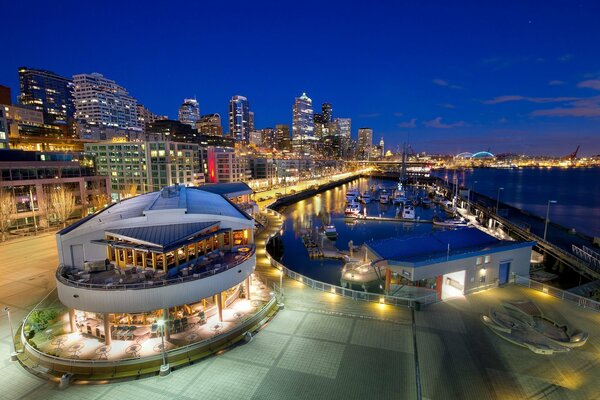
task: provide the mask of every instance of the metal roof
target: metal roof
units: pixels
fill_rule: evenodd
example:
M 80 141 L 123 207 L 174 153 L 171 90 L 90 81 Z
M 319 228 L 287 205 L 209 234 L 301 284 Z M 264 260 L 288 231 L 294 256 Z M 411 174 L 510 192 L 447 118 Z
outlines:
M 180 242 L 188 238 L 196 235 L 207 229 L 220 223 L 217 221 L 208 221 L 206 222 L 200 222 L 176 224 L 148 226 L 115 229 L 105 230 L 106 234 L 123 238 L 127 238 L 136 241 L 149 245 L 153 245 L 165 248 L 170 247 L 172 244 Z
M 245 183 L 241 182 L 233 182 L 231 183 L 224 183 L 206 184 L 196 187 L 196 189 L 213 193 L 227 196 L 234 197 L 246 194 L 250 194 L 254 191 Z
M 451 230 L 436 232 L 427 235 L 408 238 L 393 238 L 369 241 L 364 244 L 382 259 L 405 262 L 420 263 L 444 257 L 455 259 L 465 255 L 480 252 L 492 253 L 498 251 L 508 250 L 509 247 L 522 247 L 531 246 L 533 242 L 519 242 L 499 240 L 476 228 L 465 228 L 463 229 Z

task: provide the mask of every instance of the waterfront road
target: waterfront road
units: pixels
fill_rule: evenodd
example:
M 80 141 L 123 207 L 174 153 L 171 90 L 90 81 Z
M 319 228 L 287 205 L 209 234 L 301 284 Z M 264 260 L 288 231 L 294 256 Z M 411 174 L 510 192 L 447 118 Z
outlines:
M 284 308 L 248 343 L 174 372 L 165 378 L 155 377 L 104 385 L 85 386 L 79 385 L 62 390 L 24 371 L 18 364 L 8 361 L 9 335 L 5 317 L 0 318 L 0 399 L 115 399 L 130 398 L 161 399 L 344 399 L 416 399 L 415 349 L 420 369 L 422 399 L 504 399 L 508 398 L 581 399 L 596 398 L 600 388 L 596 375 L 600 367 L 600 315 L 591 313 L 543 294 L 512 285 L 429 306 L 415 313 L 416 348 L 414 343 L 411 310 L 376 304 L 358 302 L 313 290 L 285 277 L 284 282 Z M 549 356 L 538 355 L 505 341 L 493 333 L 479 321 L 480 314 L 488 312 L 491 306 L 499 306 L 501 300 L 531 298 L 553 319 L 591 333 L 587 345 L 568 353 Z M 279 283 L 278 271 L 270 266 L 260 243 L 269 233 L 278 229 L 278 218 L 270 215 L 267 229 L 257 235 L 257 271 L 273 283 Z

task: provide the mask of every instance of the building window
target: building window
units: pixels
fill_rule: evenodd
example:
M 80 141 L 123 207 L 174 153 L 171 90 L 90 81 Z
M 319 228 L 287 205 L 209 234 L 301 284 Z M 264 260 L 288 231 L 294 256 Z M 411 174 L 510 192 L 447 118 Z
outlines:
M 484 261 L 486 264 L 491 262 L 491 255 L 486 255 L 485 257 L 485 261 Z
M 476 265 L 479 265 L 483 264 L 483 257 L 477 257 L 476 261 Z

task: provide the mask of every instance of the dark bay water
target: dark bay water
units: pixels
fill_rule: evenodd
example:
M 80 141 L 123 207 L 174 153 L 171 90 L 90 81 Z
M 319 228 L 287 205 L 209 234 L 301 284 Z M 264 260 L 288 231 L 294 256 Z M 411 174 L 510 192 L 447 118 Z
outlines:
M 568 169 L 558 168 L 544 168 L 498 169 L 484 168 L 459 171 L 434 171 L 436 176 L 453 181 L 453 174 L 457 174 L 459 183 L 496 200 L 498 193 L 498 188 L 505 187 L 500 193 L 500 201 L 540 216 L 545 218 L 548 200 L 556 200 L 558 204 L 551 204 L 549 219 L 566 227 L 575 229 L 579 232 L 592 236 L 600 237 L 600 167 L 594 168 L 572 168 Z
M 355 245 L 360 245 L 368 240 L 402 236 L 421 235 L 433 230 L 432 224 L 426 223 L 387 222 L 373 221 L 360 221 L 344 217 L 345 197 L 346 191 L 354 187 L 358 187 L 361 193 L 373 185 L 396 186 L 394 181 L 362 178 L 286 207 L 283 213 L 286 217 L 283 236 L 284 250 L 282 262 L 291 269 L 314 279 L 338 285 L 340 284 L 340 273 L 343 265 L 342 260 L 310 259 L 301 239 L 301 231 L 330 222 L 336 226 L 338 237 L 336 242 L 337 249 L 348 250 L 348 243 L 351 239 Z M 376 216 L 396 217 L 397 207 L 391 204 L 383 206 L 375 199 L 367 205 L 367 215 Z M 436 210 L 433 206 L 429 210 L 416 206 L 416 216 L 422 219 L 431 219 Z

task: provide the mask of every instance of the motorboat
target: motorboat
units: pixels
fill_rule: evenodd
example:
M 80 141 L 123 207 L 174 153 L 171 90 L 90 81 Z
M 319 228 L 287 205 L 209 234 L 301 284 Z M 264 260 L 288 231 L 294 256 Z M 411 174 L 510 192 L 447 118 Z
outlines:
M 432 221 L 434 226 L 453 227 L 451 228 L 458 227 L 466 227 L 470 224 L 468 222 L 464 217 L 449 219 L 444 219 L 438 216 L 439 215 L 434 215 Z
M 415 219 L 415 210 L 414 206 L 410 205 L 405 205 L 403 209 L 402 216 L 403 219 Z
M 397 188 L 394 193 L 393 199 L 393 203 L 397 205 L 406 203 L 406 193 L 401 182 L 399 182 Z
M 361 209 L 360 205 L 357 201 L 352 201 L 346 205 L 344 212 L 345 216 L 352 217 L 357 217 L 360 215 Z
M 440 204 L 441 204 L 442 208 L 447 214 L 451 215 L 455 215 L 457 211 L 456 207 L 454 206 L 453 202 L 447 200 L 443 200 Z
M 358 197 L 360 193 L 357 188 L 352 188 L 346 192 L 346 201 L 349 203 L 355 201 Z
M 370 203 L 371 199 L 371 195 L 370 195 L 369 191 L 364 191 L 361 197 L 363 203 L 367 204 Z
M 384 191 L 381 191 L 379 198 L 380 203 L 383 204 L 388 204 L 390 200 L 390 197 L 387 191 L 383 190 Z
M 338 235 L 335 225 L 331 225 L 333 224 L 329 225 L 325 225 L 323 229 L 326 237 L 327 237 L 330 239 L 335 239 L 339 236 Z
M 421 204 L 424 208 L 428 208 L 431 207 L 432 203 L 431 199 L 429 197 L 425 197 L 421 199 Z

